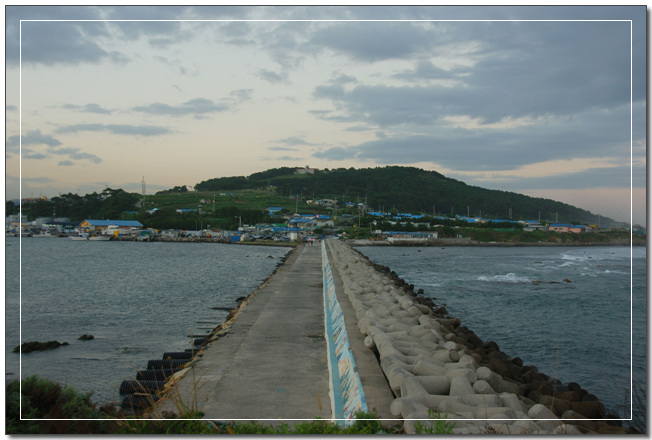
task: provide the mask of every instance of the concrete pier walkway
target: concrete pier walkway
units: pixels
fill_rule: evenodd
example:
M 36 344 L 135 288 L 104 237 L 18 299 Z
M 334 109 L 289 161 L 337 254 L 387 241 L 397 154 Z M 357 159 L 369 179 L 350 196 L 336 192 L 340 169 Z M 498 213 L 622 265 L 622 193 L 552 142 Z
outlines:
M 263 287 L 252 296 L 233 321 L 226 335 L 210 343 L 204 350 L 203 357 L 190 369 L 169 394 L 172 398 L 158 405 L 159 410 L 175 410 L 174 400 L 177 391 L 186 405 L 203 412 L 206 420 L 307 420 L 333 418 L 329 393 L 329 375 L 326 344 L 324 332 L 324 312 L 322 262 L 320 246 L 316 244 L 297 248 Z M 366 350 L 373 360 L 361 358 L 356 360 L 363 373 L 371 368 L 370 381 L 386 393 L 387 400 L 381 405 L 387 415 L 393 396 L 373 354 Z M 356 346 L 361 346 L 362 335 L 355 329 L 354 335 L 358 341 Z M 378 406 L 373 397 L 369 407 Z M 370 390 L 372 396 L 379 394 Z

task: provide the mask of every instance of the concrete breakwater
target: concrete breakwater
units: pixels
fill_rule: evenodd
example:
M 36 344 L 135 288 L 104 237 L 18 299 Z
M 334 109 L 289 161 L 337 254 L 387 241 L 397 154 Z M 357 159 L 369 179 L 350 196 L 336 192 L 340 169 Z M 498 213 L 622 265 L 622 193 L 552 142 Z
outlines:
M 352 304 L 366 347 L 374 351 L 395 397 L 390 408 L 393 416 L 403 418 L 406 433 L 414 433 L 416 422 L 437 416 L 455 423 L 454 434 L 575 434 L 584 433 L 623 434 L 631 432 L 619 425 L 618 416 L 608 416 L 599 400 L 575 383 L 564 384 L 539 372 L 535 366 L 524 366 L 520 358 L 512 358 L 501 351 L 496 343 L 483 341 L 456 318 L 449 317 L 430 300 L 414 293 L 412 288 L 385 267 L 376 265 L 348 246 L 338 241 L 328 239 L 327 244 L 332 256 L 330 263 L 342 280 L 344 292 Z

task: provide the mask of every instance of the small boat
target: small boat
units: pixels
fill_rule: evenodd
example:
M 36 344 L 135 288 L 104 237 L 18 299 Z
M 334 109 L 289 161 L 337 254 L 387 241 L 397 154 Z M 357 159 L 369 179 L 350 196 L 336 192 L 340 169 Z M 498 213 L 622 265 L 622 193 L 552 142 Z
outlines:
M 41 232 L 32 236 L 34 238 L 57 238 L 60 236 L 51 234 L 50 231 L 41 231 Z
M 110 241 L 112 237 L 108 236 L 89 236 L 88 239 L 90 241 Z
M 68 237 L 72 240 L 77 241 L 108 241 L 112 238 L 109 236 L 95 236 L 87 234 L 80 234 L 76 236 L 72 236 Z

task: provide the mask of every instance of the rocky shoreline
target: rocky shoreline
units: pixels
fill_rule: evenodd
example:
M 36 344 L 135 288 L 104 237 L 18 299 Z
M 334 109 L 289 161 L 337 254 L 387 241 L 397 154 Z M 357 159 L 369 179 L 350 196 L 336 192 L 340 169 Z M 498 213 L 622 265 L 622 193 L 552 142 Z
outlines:
M 454 434 L 581 434 L 625 434 L 637 432 L 622 425 L 617 415 L 608 414 L 598 398 L 574 382 L 564 384 L 542 373 L 534 366 L 524 365 L 518 357 L 513 358 L 502 352 L 496 343 L 483 341 L 457 318 L 449 316 L 445 308 L 439 307 L 430 299 L 422 296 L 387 267 L 373 263 L 365 256 L 339 241 L 329 240 L 329 247 L 335 257 L 332 264 L 343 280 L 345 293 L 351 301 L 358 319 L 358 327 L 365 336 L 365 345 L 374 351 L 396 397 L 391 406 L 392 415 L 403 418 L 406 433 L 415 433 L 415 419 L 428 419 L 435 415 L 455 423 Z

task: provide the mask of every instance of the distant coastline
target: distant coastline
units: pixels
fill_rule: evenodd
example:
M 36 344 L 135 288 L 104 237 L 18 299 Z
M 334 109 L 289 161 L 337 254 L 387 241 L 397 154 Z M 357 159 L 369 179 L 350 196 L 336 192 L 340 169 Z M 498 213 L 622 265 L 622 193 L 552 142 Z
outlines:
M 504 241 L 488 242 L 466 241 L 453 239 L 447 240 L 433 240 L 429 242 L 415 243 L 406 242 L 404 243 L 392 243 L 385 241 L 358 239 L 346 241 L 353 246 L 379 246 L 428 247 L 437 246 L 441 247 L 456 246 L 481 247 L 582 247 L 605 246 L 646 246 L 646 240 L 635 240 L 631 243 L 628 241 L 616 240 L 601 242 L 586 242 L 582 243 L 572 242 L 514 242 Z

